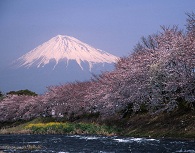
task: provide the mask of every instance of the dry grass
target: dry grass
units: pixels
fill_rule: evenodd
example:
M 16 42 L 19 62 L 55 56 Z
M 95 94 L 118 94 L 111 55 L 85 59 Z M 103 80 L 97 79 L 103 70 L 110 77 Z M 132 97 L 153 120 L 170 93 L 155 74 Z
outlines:
M 20 150 L 27 151 L 27 152 L 31 150 L 35 150 L 40 149 L 43 147 L 39 145 L 31 145 L 17 146 L 6 145 L 4 146 L 0 146 L 0 149 L 3 150 Z M 2 153 L 1 151 L 0 153 Z
M 164 113 L 157 115 L 153 116 L 148 114 L 136 115 L 132 117 L 128 120 L 126 125 L 127 129 L 123 132 L 127 134 L 127 135 L 134 136 L 154 137 L 165 137 L 184 138 L 195 138 L 195 111 L 191 111 L 187 112 L 183 111 L 174 111 L 176 112 L 168 113 Z

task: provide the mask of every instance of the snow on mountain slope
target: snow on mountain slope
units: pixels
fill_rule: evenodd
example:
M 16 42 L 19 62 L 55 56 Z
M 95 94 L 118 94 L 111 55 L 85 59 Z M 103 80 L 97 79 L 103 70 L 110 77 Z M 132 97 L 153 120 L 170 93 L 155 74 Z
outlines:
M 54 67 L 61 61 L 62 61 L 66 62 L 66 66 L 68 66 L 69 60 L 75 60 L 80 67 L 82 69 L 83 69 L 82 64 L 82 62 L 86 62 L 90 65 L 89 66 L 90 71 L 94 64 L 105 63 L 114 63 L 117 61 L 118 57 L 115 56 L 106 52 L 96 49 L 89 45 L 85 43 L 84 43 L 77 39 L 73 37 L 60 35 L 57 35 L 57 36 L 44 43 L 36 48 L 25 54 L 16 60 L 17 63 L 19 67 L 26 67 L 28 68 L 32 66 L 36 66 L 37 68 L 42 67 L 43 67 L 47 64 L 52 60 L 55 60 L 56 64 Z

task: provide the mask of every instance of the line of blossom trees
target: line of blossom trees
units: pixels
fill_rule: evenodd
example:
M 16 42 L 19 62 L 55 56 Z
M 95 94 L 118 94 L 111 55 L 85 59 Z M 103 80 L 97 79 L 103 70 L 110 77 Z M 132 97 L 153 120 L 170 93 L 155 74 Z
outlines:
M 194 109 L 195 103 L 195 14 L 188 14 L 187 25 L 187 31 L 184 33 L 175 26 L 171 28 L 162 27 L 162 32 L 157 34 L 148 36 L 148 38 L 142 38 L 142 41 L 135 46 L 133 54 L 127 57 L 121 58 L 118 62 L 114 71 L 103 74 L 97 78 L 97 83 L 95 87 L 91 86 L 87 96 L 88 101 L 92 103 L 93 106 L 97 106 L 98 111 L 105 115 L 115 114 L 124 108 L 123 115 L 128 112 L 146 111 L 151 113 L 155 113 L 167 111 L 168 112 L 180 107 L 186 107 L 184 108 Z M 89 92 L 94 90 L 93 94 Z
M 187 14 L 188 18 L 187 19 L 186 31 L 184 32 L 180 30 L 175 26 L 171 28 L 167 27 L 162 27 L 162 31 L 154 35 L 149 35 L 147 38 L 143 37 L 140 42 L 134 48 L 134 52 L 127 57 L 122 58 L 117 62 L 113 71 L 103 73 L 98 76 L 94 76 L 92 80 L 87 82 L 81 82 L 67 83 L 63 85 L 49 87 L 47 92 L 43 95 L 34 96 L 18 95 L 8 95 L 0 101 L 0 121 L 5 121 L 34 118 L 40 116 L 66 117 L 66 119 L 70 119 L 87 114 L 93 114 L 97 113 L 102 118 L 108 119 L 112 117 L 118 118 L 125 117 L 127 114 L 141 112 L 155 113 L 164 112 L 169 112 L 181 108 L 185 108 L 193 110 L 195 107 L 195 13 Z

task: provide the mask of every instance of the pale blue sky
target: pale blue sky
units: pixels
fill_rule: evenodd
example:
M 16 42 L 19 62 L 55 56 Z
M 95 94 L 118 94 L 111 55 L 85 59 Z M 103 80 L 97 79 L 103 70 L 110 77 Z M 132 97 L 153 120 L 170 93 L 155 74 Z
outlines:
M 160 25 L 177 25 L 181 28 L 184 28 L 186 17 L 185 13 L 195 11 L 195 0 L 0 0 L 0 54 L 1 52 L 0 61 L 0 68 L 5 66 L 15 59 L 53 37 L 59 34 L 73 36 L 88 44 L 118 56 L 126 56 L 130 54 L 133 47 L 139 41 L 141 36 L 145 36 L 160 31 Z

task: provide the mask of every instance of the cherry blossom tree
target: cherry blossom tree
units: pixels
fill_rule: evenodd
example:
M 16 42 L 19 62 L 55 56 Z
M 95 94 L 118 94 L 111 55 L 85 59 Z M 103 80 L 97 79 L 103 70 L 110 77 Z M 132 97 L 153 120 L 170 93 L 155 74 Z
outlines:
M 78 116 L 85 112 L 86 104 L 86 103 L 84 100 L 84 98 L 86 94 L 86 90 L 90 85 L 92 83 L 88 82 L 76 82 L 72 83 L 68 83 L 60 86 L 53 86 L 48 88 L 48 92 L 45 94 L 48 95 L 47 102 L 48 100 L 48 106 L 49 106 L 51 110 L 55 111 L 55 115 L 58 116 L 64 116 L 68 118 L 72 118 L 73 117 Z

